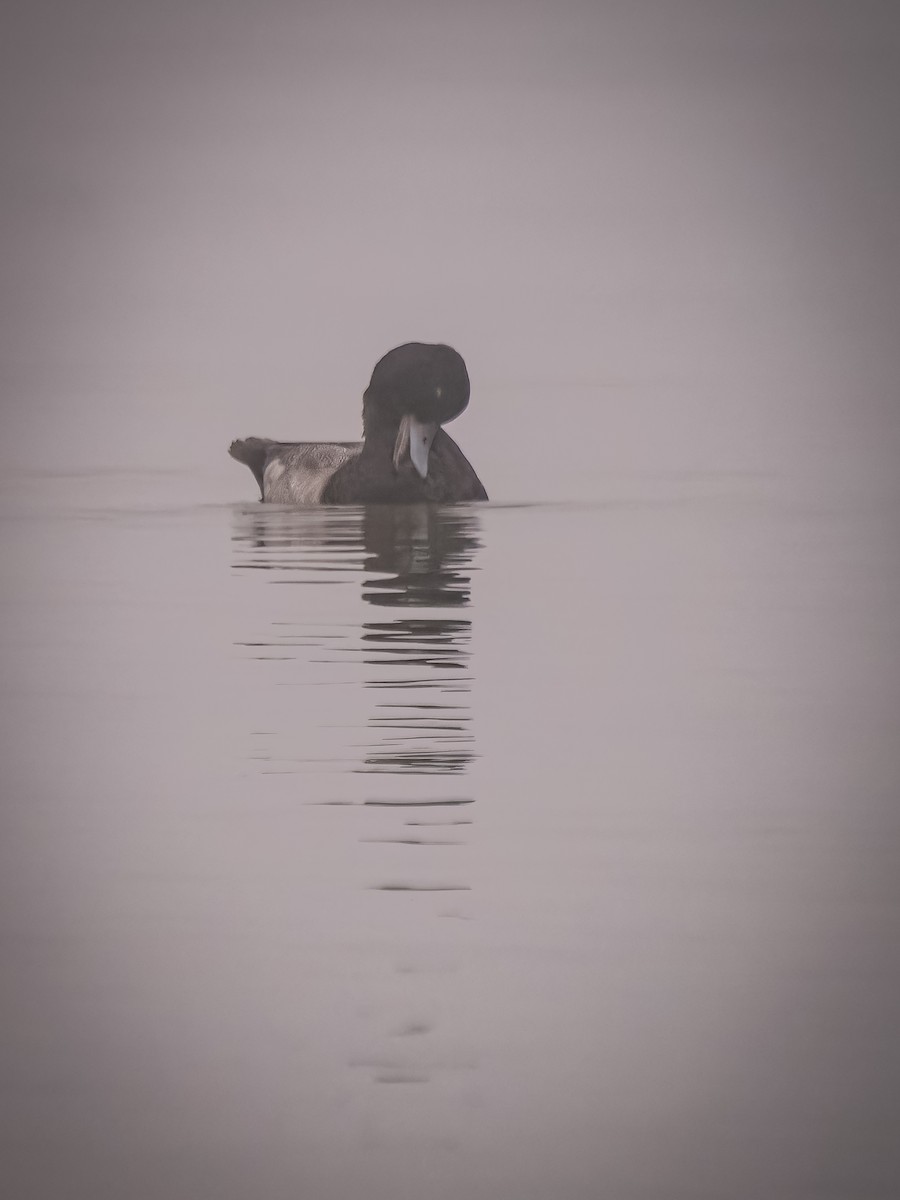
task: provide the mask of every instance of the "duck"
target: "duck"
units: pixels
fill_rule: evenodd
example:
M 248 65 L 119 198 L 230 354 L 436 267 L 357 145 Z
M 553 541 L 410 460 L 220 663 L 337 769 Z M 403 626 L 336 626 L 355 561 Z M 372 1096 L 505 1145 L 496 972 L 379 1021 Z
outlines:
M 286 505 L 487 501 L 487 492 L 466 457 L 442 427 L 466 410 L 470 393 L 470 381 L 463 357 L 449 345 L 412 342 L 393 348 L 376 363 L 362 400 L 363 436 L 362 442 L 281 442 L 266 438 L 250 437 L 231 442 L 230 455 L 250 468 L 259 486 L 262 502 Z

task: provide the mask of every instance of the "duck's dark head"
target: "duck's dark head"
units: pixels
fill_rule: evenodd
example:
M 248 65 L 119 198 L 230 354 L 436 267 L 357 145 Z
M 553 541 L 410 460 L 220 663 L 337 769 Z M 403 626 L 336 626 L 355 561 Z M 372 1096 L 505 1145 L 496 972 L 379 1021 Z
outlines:
M 470 391 L 468 374 L 463 358 L 451 347 L 441 344 L 407 343 L 388 352 L 375 366 L 363 403 L 363 425 L 366 438 L 377 431 L 390 432 L 394 438 L 393 460 L 396 469 L 408 458 L 422 479 L 427 476 L 429 450 L 439 427 L 459 415 L 467 407 Z

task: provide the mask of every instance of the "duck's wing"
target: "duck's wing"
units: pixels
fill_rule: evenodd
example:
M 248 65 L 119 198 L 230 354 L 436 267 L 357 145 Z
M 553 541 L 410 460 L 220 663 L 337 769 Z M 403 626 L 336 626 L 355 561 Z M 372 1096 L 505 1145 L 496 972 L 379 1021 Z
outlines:
M 233 442 L 229 451 L 233 457 L 249 466 L 260 487 L 261 497 L 265 502 L 284 504 L 312 504 L 321 502 L 324 489 L 334 472 L 358 456 L 361 449 L 361 443 L 287 443 L 258 438 L 249 438 Z
M 435 437 L 429 456 L 428 476 L 436 498 L 443 502 L 486 501 L 488 497 L 486 490 L 469 462 L 452 437 L 442 427 Z

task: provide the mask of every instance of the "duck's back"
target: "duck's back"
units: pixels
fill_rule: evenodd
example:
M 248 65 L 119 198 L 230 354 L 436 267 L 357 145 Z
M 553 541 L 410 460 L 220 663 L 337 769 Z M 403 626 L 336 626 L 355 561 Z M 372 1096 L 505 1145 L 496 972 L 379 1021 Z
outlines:
M 229 452 L 236 459 L 246 464 L 252 471 L 259 485 L 262 499 L 269 503 L 293 505 L 321 503 L 325 489 L 334 473 L 358 457 L 363 443 L 285 443 L 259 438 L 247 438 L 232 442 Z

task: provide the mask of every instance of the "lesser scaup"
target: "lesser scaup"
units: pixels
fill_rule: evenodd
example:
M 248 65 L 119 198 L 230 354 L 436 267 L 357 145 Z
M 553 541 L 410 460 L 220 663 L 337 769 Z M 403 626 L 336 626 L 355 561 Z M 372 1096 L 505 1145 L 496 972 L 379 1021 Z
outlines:
M 283 504 L 327 504 L 445 502 L 487 500 L 486 491 L 462 452 L 441 426 L 458 416 L 468 405 L 470 385 L 464 360 L 453 348 L 440 344 L 408 343 L 389 351 L 376 365 L 363 399 L 363 441 L 359 443 L 287 443 L 259 438 L 235 440 L 228 452 L 254 472 L 264 502 Z

